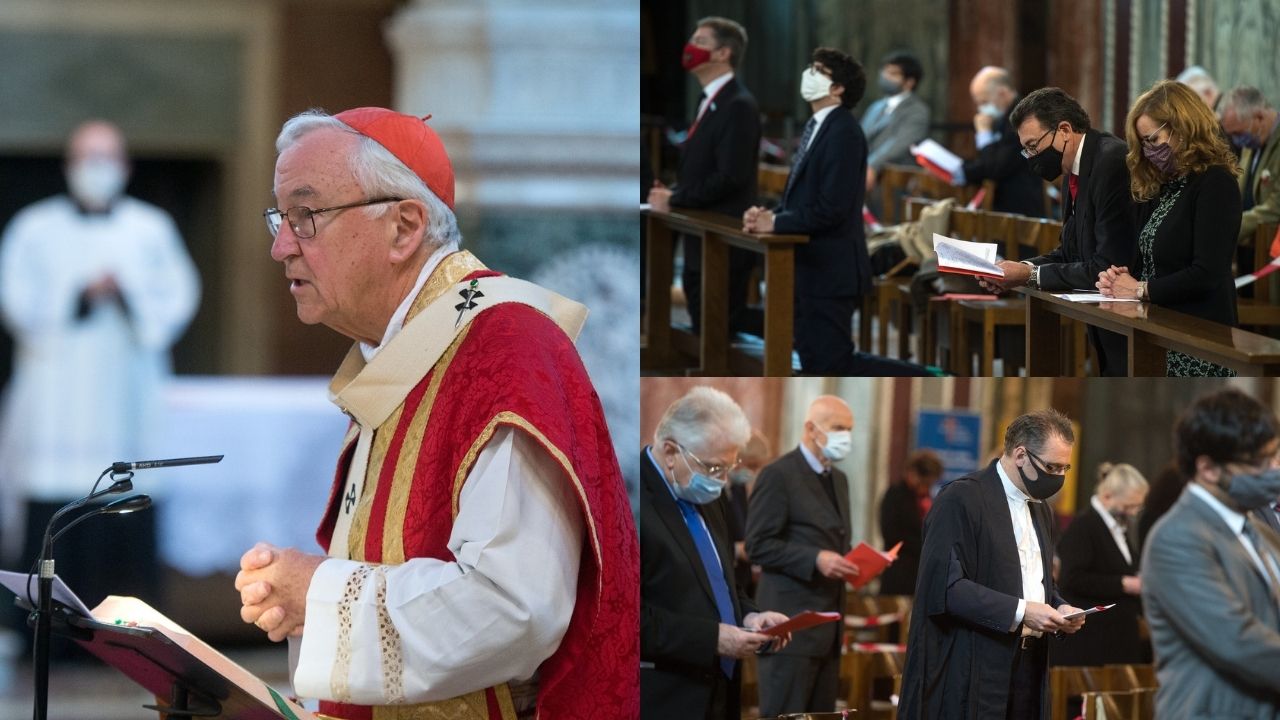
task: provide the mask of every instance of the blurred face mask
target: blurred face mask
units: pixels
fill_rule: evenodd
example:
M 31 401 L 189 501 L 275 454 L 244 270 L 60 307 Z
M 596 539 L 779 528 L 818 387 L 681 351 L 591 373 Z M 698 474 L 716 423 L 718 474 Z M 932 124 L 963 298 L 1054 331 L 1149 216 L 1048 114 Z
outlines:
M 711 50 L 699 47 L 690 42 L 685 45 L 682 54 L 682 66 L 684 70 L 691 71 L 697 67 L 711 60 Z
M 822 445 L 822 453 L 828 460 L 837 461 L 844 459 L 848 454 L 852 446 L 852 432 L 847 431 L 824 431 L 826 435 L 826 443 Z
M 992 102 L 987 102 L 980 105 L 977 109 L 978 113 L 985 115 L 994 119 L 998 119 L 1002 114 L 999 108 Z
M 832 80 L 810 66 L 802 74 L 800 93 L 803 99 L 808 102 L 814 102 L 829 96 Z
M 1280 499 L 1280 469 L 1270 469 L 1258 474 L 1235 474 L 1230 477 L 1227 484 L 1221 487 L 1241 509 L 1250 510 L 1270 505 Z
M 70 193 L 74 198 L 87 207 L 95 209 L 105 208 L 123 192 L 127 179 L 125 168 L 119 161 L 102 158 L 91 158 L 76 162 L 68 171 L 67 178 Z
M 883 96 L 895 96 L 903 90 L 903 83 L 884 77 L 882 74 L 878 79 L 878 86 Z

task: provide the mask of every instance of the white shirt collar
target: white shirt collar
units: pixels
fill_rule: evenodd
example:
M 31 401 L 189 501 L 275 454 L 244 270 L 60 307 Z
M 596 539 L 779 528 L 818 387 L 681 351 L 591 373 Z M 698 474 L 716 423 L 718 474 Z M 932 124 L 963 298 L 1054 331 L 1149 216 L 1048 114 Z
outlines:
M 817 135 L 817 131 L 831 112 L 842 106 L 836 104 L 822 109 L 813 114 L 812 119 L 815 121 L 814 130 L 810 136 L 808 144 L 803 150 L 807 150 L 808 146 L 812 144 Z
M 1079 175 L 1080 171 L 1083 148 L 1088 134 L 1083 135 L 1077 147 L 1077 151 L 1072 166 L 1071 173 L 1075 175 Z
M 458 250 L 454 245 L 446 245 L 436 249 L 423 265 L 412 289 L 393 313 L 379 345 L 375 347 L 363 342 L 360 343 L 360 350 L 366 362 L 371 362 L 381 348 L 386 346 L 389 341 L 402 329 L 408 312 L 413 302 L 431 274 L 445 256 Z
M 887 98 L 886 105 L 887 111 L 891 113 L 895 110 L 897 106 L 907 99 L 911 94 L 911 90 L 904 90 L 898 94 Z
M 1001 462 L 997 460 L 996 465 L 997 473 L 1001 480 L 1006 495 L 1009 500 L 1014 501 L 1028 502 L 1033 499 L 1014 485 L 1005 471 Z
M 712 80 L 705 85 L 703 91 L 708 99 L 715 96 L 723 86 L 729 82 L 734 77 L 734 73 L 730 71 Z
M 1108 529 L 1113 533 L 1118 531 L 1123 534 L 1124 530 L 1119 524 L 1114 517 L 1102 504 L 1096 495 L 1090 497 L 1091 507 L 1100 515 Z
M 1204 502 L 1220 516 L 1236 535 L 1242 534 L 1246 519 L 1244 515 L 1228 507 L 1215 497 L 1206 489 L 1194 481 L 1188 483 L 1188 490 Z
M 818 457 L 813 454 L 802 442 L 799 446 L 804 457 L 811 468 L 815 473 L 820 474 L 824 473 L 827 468 Z

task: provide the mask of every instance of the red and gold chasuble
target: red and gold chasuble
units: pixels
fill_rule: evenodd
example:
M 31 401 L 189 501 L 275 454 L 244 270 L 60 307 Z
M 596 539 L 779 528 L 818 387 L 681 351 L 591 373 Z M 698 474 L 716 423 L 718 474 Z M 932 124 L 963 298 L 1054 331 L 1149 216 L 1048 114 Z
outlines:
M 419 556 L 454 561 L 447 547 L 463 484 L 481 450 L 499 427 L 508 426 L 527 433 L 555 460 L 572 486 L 584 519 L 584 538 L 575 605 L 567 632 L 555 653 L 538 667 L 537 717 L 541 720 L 571 720 L 590 717 L 639 717 L 638 599 L 639 571 L 637 535 L 601 405 L 571 340 L 551 318 L 526 304 L 511 302 L 486 307 L 482 298 L 474 307 L 464 290 L 458 313 L 476 312 L 430 369 L 407 370 L 399 404 L 374 430 L 361 494 L 348 537 L 349 558 L 367 563 L 398 564 Z M 367 707 L 322 701 L 320 714 L 350 720 L 369 718 L 511 720 L 516 716 L 506 684 L 437 703 Z M 452 290 L 456 300 L 458 282 L 478 280 L 472 287 L 484 291 L 485 278 L 499 278 L 466 251 L 447 256 L 431 275 L 410 309 L 405 330 L 419 313 Z M 316 537 L 328 552 L 355 445 L 353 431 L 339 461 L 333 492 Z M 354 347 L 330 385 L 337 403 L 362 384 L 363 356 Z M 401 661 L 393 628 L 382 627 L 383 671 Z M 385 391 L 389 384 L 365 378 L 361 392 Z M 395 337 L 382 352 L 388 352 L 402 336 Z

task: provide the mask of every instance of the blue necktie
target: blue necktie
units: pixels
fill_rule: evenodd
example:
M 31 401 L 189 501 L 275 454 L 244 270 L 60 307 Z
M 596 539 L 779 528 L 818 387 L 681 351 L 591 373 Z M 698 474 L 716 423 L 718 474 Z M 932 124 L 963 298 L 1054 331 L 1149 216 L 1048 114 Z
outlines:
M 722 623 L 737 626 L 728 586 L 720 567 L 715 548 L 709 533 L 703 524 L 697 510 L 693 504 L 686 501 L 677 499 L 677 503 L 697 549 L 710 584 L 720 618 Z M 733 658 L 721 656 L 720 665 L 726 677 L 732 678 L 735 662 Z

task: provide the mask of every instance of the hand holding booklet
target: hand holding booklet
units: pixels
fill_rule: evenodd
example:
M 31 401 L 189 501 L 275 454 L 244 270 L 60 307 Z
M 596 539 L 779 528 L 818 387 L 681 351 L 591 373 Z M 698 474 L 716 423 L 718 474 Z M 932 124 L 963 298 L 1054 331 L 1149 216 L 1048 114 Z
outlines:
M 891 564 L 896 560 L 898 552 L 903 544 L 899 542 L 885 553 L 877 550 L 861 541 L 858 546 L 853 549 L 845 556 L 846 560 L 858 567 L 859 575 L 847 577 L 846 581 L 856 589 L 860 589 L 884 571 Z
M 1006 273 L 995 263 L 999 260 L 998 247 L 995 243 L 984 243 L 965 241 L 933 233 L 934 249 L 938 257 L 938 269 L 943 272 L 972 275 L 980 277 L 1003 278 Z
M 774 637 L 780 637 L 788 633 L 806 629 L 819 625 L 837 621 L 841 618 L 840 612 L 826 612 L 804 611 L 779 624 L 760 630 L 758 633 Z
M 1096 606 L 1073 613 L 1063 615 L 1063 620 L 1073 620 L 1077 618 L 1084 617 L 1099 612 L 1111 609 L 1115 606 L 1115 602 L 1109 605 L 1102 605 Z

